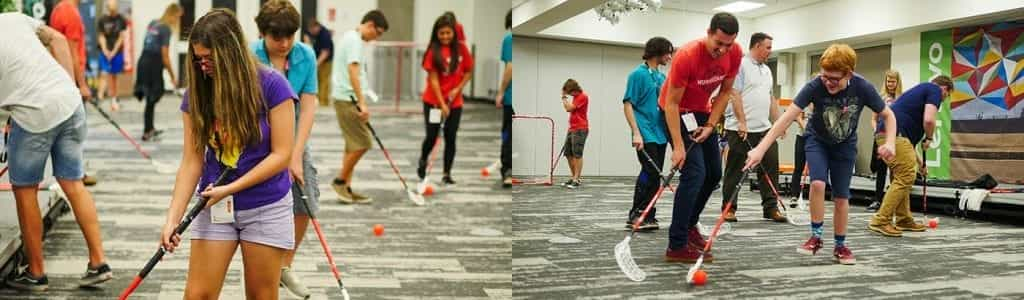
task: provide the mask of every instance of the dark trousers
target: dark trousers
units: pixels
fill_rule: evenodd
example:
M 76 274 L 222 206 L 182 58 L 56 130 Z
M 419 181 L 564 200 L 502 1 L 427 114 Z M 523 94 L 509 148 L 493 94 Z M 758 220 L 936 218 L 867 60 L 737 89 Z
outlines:
M 753 147 L 760 143 L 766 132 L 756 133 L 747 133 L 747 141 L 742 140 L 736 131 L 726 130 L 725 135 L 729 145 L 729 151 L 725 167 L 723 183 L 723 199 L 733 199 L 738 191 L 738 185 L 743 179 L 743 167 L 747 158 L 747 152 Z M 760 164 L 755 166 L 761 197 L 761 204 L 765 212 L 778 208 L 776 198 L 772 190 L 772 186 L 778 187 L 778 157 L 777 144 L 773 142 L 771 147 L 765 153 Z M 731 210 L 735 211 L 738 207 L 738 202 L 733 202 Z M 725 209 L 726 201 L 723 201 L 721 209 Z M 766 173 L 771 182 L 766 181 Z
M 796 137 L 794 151 L 794 170 L 791 177 L 790 186 L 791 195 L 796 196 L 801 192 L 801 181 L 805 168 L 806 161 L 805 154 L 805 135 L 797 135 Z
M 886 180 L 888 167 L 882 159 L 878 157 L 877 151 L 878 145 L 876 141 L 872 148 L 872 156 L 871 169 L 875 174 L 875 194 L 873 201 L 881 202 L 885 194 Z
M 155 130 L 154 122 L 155 116 L 155 107 L 160 100 L 163 94 L 163 90 L 156 90 L 152 88 L 143 88 L 142 91 L 143 97 L 145 101 L 144 118 L 144 133 L 149 132 Z
M 444 174 L 449 176 L 455 156 L 456 148 L 456 137 L 461 117 L 462 108 L 451 108 L 449 114 L 446 119 L 442 120 L 444 124 L 444 152 L 443 156 L 444 162 Z M 424 102 L 424 120 L 426 136 L 422 144 L 421 153 L 419 164 L 420 168 L 424 169 L 438 137 L 440 130 L 441 124 L 431 124 L 429 121 L 429 110 L 434 108 Z
M 509 175 L 512 165 L 512 153 L 511 149 L 512 135 L 512 118 L 515 113 L 513 107 L 510 105 L 505 105 L 503 109 L 502 129 L 501 130 L 502 135 L 501 154 L 501 173 L 503 178 Z
M 661 184 L 661 174 L 658 170 L 662 169 L 663 164 L 667 147 L 667 144 L 645 143 L 642 151 L 648 154 L 653 162 L 649 161 L 640 151 L 637 151 L 637 157 L 642 167 L 636 181 L 634 191 L 633 204 L 628 214 L 628 221 L 632 222 L 641 215 L 643 211 L 652 200 Z M 654 220 L 656 213 L 656 208 L 652 207 L 645 220 Z
M 680 171 L 680 183 L 676 188 L 673 206 L 672 222 L 669 232 L 669 248 L 674 250 L 681 249 L 687 244 L 687 237 L 689 229 L 696 225 L 706 204 L 722 175 L 721 167 L 722 163 L 718 142 L 718 133 L 713 133 L 705 141 L 696 145 L 687 152 L 684 164 Z M 690 137 L 687 129 L 682 128 L 684 147 L 688 147 L 695 142 Z M 698 124 L 704 124 L 708 118 L 708 113 L 694 113 Z M 684 123 L 680 120 L 681 127 L 685 127 Z

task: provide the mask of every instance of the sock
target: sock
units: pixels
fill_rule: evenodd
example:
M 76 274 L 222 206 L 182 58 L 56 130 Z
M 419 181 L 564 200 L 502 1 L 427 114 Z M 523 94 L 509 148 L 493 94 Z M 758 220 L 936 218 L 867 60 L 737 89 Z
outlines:
M 834 236 L 835 240 L 835 244 L 836 248 L 843 247 L 845 246 L 845 235 L 839 235 L 837 234 Z
M 344 185 L 346 184 L 345 180 L 339 179 L 340 178 L 335 178 L 333 181 L 334 184 L 339 185 Z
M 820 239 L 823 233 L 823 232 L 822 225 L 823 227 L 823 222 L 817 222 L 819 223 L 812 222 L 811 224 L 811 228 L 812 236 Z

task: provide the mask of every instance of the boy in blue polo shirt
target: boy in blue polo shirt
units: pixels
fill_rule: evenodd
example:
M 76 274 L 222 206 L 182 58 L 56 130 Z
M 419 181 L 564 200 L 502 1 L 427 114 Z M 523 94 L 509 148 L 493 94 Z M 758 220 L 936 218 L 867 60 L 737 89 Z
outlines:
M 666 78 L 665 74 L 660 72 L 658 67 L 668 64 L 675 49 L 670 41 L 662 37 L 654 37 L 647 41 L 643 58 L 645 62 L 641 64 L 629 75 L 623 100 L 624 114 L 632 134 L 632 147 L 636 149 L 641 171 L 637 178 L 634 193 L 633 205 L 628 213 L 627 228 L 631 228 L 632 224 L 640 215 L 652 199 L 661 182 L 659 171 L 662 167 L 667 145 L 666 129 L 662 112 L 658 106 L 659 91 Z M 639 229 L 646 230 L 654 230 L 659 228 L 654 207 L 642 222 Z M 648 155 L 654 162 L 647 160 Z M 647 156 L 640 152 L 646 152 Z
M 264 4 L 255 20 L 260 33 L 261 38 L 251 44 L 251 48 L 258 60 L 284 75 L 300 98 L 296 112 L 296 132 L 289 170 L 295 183 L 292 187 L 295 234 L 295 248 L 286 252 L 282 267 L 281 284 L 293 294 L 302 298 L 309 296 L 309 291 L 291 272 L 290 267 L 297 249 L 308 226 L 310 214 L 318 210 L 317 170 L 314 168 L 308 143 L 318 100 L 317 56 L 309 46 L 295 42 L 295 35 L 301 23 L 299 13 L 289 1 L 273 0 Z M 303 193 L 308 200 L 300 199 Z M 299 201 L 309 201 L 303 206 Z M 302 194 L 297 190 L 302 188 Z

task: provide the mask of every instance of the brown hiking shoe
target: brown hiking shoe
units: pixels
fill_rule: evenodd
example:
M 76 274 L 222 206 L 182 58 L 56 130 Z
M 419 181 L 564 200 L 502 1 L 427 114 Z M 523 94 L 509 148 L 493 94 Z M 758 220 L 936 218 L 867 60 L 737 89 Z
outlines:
M 775 222 L 786 223 L 788 220 L 785 216 L 781 214 L 779 210 L 777 208 L 775 209 L 768 209 L 770 210 L 764 212 L 763 215 L 764 218 L 769 219 Z
M 896 224 L 894 227 L 899 230 L 904 231 L 920 232 L 924 232 L 927 231 L 927 227 L 923 224 L 918 223 L 914 222 L 910 222 L 909 224 Z
M 869 224 L 868 228 L 872 231 L 876 232 L 884 236 L 893 237 L 901 237 L 902 233 L 900 229 L 898 229 L 891 224 L 878 225 L 874 224 Z

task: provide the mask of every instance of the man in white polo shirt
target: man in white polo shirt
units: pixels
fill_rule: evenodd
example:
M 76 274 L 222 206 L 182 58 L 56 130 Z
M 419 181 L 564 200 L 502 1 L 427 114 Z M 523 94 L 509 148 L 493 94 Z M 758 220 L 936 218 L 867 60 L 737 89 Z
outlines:
M 750 147 L 758 144 L 780 114 L 777 103 L 772 95 L 773 75 L 769 67 L 765 64 L 771 52 L 772 37 L 759 31 L 751 36 L 748 54 L 742 58 L 739 72 L 734 83 L 733 96 L 725 112 L 725 135 L 729 145 L 729 151 L 724 172 L 723 187 L 723 199 L 731 199 L 737 191 L 737 184 L 742 180 L 743 168 Z M 777 145 L 773 144 L 766 154 L 757 173 L 762 201 L 763 217 L 778 222 L 788 221 L 778 210 L 777 199 L 769 186 L 778 184 L 778 156 Z M 730 211 L 726 212 L 725 220 L 736 223 L 735 211 L 739 203 L 734 203 Z M 765 173 L 772 183 L 766 182 Z

